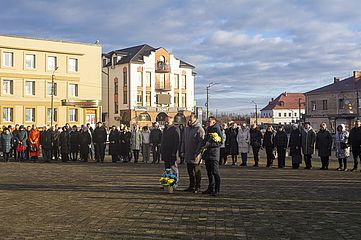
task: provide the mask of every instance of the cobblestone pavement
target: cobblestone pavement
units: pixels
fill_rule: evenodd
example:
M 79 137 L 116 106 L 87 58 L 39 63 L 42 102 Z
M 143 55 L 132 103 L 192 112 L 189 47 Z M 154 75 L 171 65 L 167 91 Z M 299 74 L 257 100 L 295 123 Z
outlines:
M 161 190 L 158 181 L 162 172 L 161 165 L 144 164 L 80 163 L 0 163 L 0 239 L 186 239 L 361 239 L 361 172 L 342 172 L 332 171 L 253 168 L 244 168 L 228 166 L 221 168 L 222 182 L 221 196 L 217 198 L 200 194 L 186 193 L 180 191 L 170 194 Z M 181 182 L 179 190 L 187 187 L 188 180 L 186 176 L 185 166 L 181 164 Z M 207 178 L 203 168 L 203 188 L 206 188 Z

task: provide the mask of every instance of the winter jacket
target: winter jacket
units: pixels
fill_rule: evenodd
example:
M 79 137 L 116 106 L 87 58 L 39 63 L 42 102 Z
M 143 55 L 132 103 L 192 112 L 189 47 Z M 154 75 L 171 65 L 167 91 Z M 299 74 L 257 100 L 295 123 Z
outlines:
M 216 133 L 221 137 L 222 135 L 220 127 L 218 123 L 214 124 L 216 125 L 210 126 L 208 127 L 206 131 L 202 146 L 206 146 L 208 142 L 208 147 L 207 149 L 203 155 L 203 159 L 206 161 L 219 161 L 220 155 L 220 149 L 221 143 L 210 141 L 210 133 Z
M 332 143 L 333 141 L 331 133 L 327 130 L 321 130 L 317 133 L 316 138 L 316 148 L 318 151 L 318 155 L 321 157 L 326 157 L 331 156 Z
M 70 152 L 77 152 L 79 150 L 80 140 L 80 133 L 78 131 L 74 131 L 72 130 L 69 134 L 69 140 Z
M 30 151 L 30 156 L 32 157 L 36 157 L 40 156 L 40 133 L 38 129 L 31 129 L 29 133 L 29 139 L 28 137 L 30 149 L 33 149 L 37 151 Z
M 283 129 L 282 131 L 278 130 L 274 138 L 274 143 L 277 149 L 286 149 L 288 144 L 288 138 L 287 134 Z
M 9 132 L 8 134 L 4 132 L 3 132 L 0 137 L 2 150 L 3 153 L 10 153 L 12 149 L 13 145 L 13 135 Z
M 239 148 L 237 140 L 238 131 L 239 131 L 238 127 L 236 128 L 231 127 L 231 128 L 228 129 L 226 139 L 226 147 L 228 148 L 230 156 L 231 155 L 238 155 L 239 153 Z
M 247 153 L 249 152 L 250 140 L 250 133 L 248 128 L 244 129 L 240 128 L 238 131 L 237 139 L 239 151 L 241 153 Z
M 84 131 L 86 132 L 81 132 L 79 135 L 80 154 L 84 155 L 89 153 L 89 146 L 91 143 L 91 137 L 88 131 Z
M 303 154 L 307 155 L 311 155 L 314 153 L 315 147 L 316 135 L 315 131 L 311 128 L 309 130 L 305 129 L 301 130 L 302 138 L 302 148 Z
M 270 131 L 266 131 L 264 136 L 263 147 L 270 147 L 274 148 L 275 146 L 274 139 L 274 135 L 275 135 L 273 131 L 272 132 Z
M 105 143 L 107 140 L 107 133 L 105 128 L 103 127 L 96 127 L 94 131 L 93 138 L 93 142 L 96 143 Z
M 47 129 L 49 130 L 43 131 L 40 135 L 40 143 L 42 147 L 42 149 L 52 149 L 53 143 L 53 131 L 51 129 Z
M 176 155 L 178 151 L 180 143 L 180 132 L 178 127 L 174 125 L 170 125 L 172 126 L 166 126 L 163 131 L 163 134 L 161 144 L 161 152 L 162 160 L 170 165 L 175 165 L 173 164 L 177 161 Z
M 109 134 L 109 154 L 111 155 L 115 155 L 119 154 L 120 143 L 121 139 L 121 134 L 116 128 L 115 130 L 111 130 Z
M 342 128 L 342 130 L 341 132 L 337 131 L 336 134 L 335 139 L 336 153 L 336 157 L 341 159 L 346 158 L 350 156 L 350 148 L 348 144 L 349 134 L 345 129 L 345 125 L 343 124 L 341 124 Z
M 349 134 L 349 137 L 348 142 L 351 147 L 356 148 L 360 147 L 361 143 L 361 127 L 356 127 L 352 128 Z
M 142 144 L 150 144 L 150 130 L 145 130 L 147 131 L 143 131 L 141 132 L 142 140 Z
M 257 128 L 252 128 L 254 129 L 250 129 L 250 145 L 253 147 L 259 147 L 259 149 L 262 145 L 262 137 L 263 139 L 262 132 Z
M 65 131 L 63 131 L 62 133 L 61 131 L 59 138 L 59 142 L 60 150 L 62 154 L 68 154 L 69 152 L 69 143 L 70 145 L 69 138 L 69 132 Z
M 25 147 L 27 147 L 27 143 L 28 137 L 27 131 L 24 129 L 22 130 L 17 130 L 13 136 L 15 140 L 16 144 L 23 143 L 21 144 Z
M 289 145 L 288 145 L 290 149 L 290 156 L 299 156 L 301 155 L 302 141 L 302 137 L 301 132 L 298 128 L 294 130 L 293 129 L 290 135 Z
M 131 132 L 131 149 L 134 150 L 141 150 L 142 140 L 141 131 L 139 130 L 135 130 Z
M 160 144 L 162 141 L 162 131 L 159 129 L 152 129 L 150 133 L 150 143 L 153 144 Z
M 186 163 L 191 163 L 195 164 L 195 158 L 200 152 L 205 134 L 205 132 L 203 128 L 199 122 L 198 123 L 198 120 L 192 124 L 186 127 L 184 131 L 184 136 L 182 140 L 182 148 L 181 152 L 184 153 L 184 158 Z

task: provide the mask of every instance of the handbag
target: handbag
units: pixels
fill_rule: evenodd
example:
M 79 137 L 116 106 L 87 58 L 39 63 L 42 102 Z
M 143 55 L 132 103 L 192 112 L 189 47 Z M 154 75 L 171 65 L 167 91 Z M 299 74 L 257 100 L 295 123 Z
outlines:
M 23 146 L 20 142 L 17 146 L 16 151 L 19 152 L 23 152 L 25 149 L 24 144 Z
M 37 152 L 37 147 L 34 145 L 33 144 L 30 148 L 30 152 Z

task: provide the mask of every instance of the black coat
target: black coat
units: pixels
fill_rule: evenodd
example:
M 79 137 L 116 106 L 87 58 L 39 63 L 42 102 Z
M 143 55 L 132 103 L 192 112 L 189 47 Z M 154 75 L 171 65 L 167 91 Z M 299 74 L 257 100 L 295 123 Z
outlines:
M 264 135 L 263 146 L 264 147 L 270 147 L 274 148 L 275 147 L 274 136 L 274 132 L 266 131 Z
M 80 154 L 85 155 L 85 154 L 89 154 L 89 144 L 91 144 L 91 137 L 89 132 L 87 131 L 84 132 L 84 131 L 79 134 L 80 152 Z
M 70 145 L 69 136 L 69 132 L 67 131 L 63 131 L 62 133 L 61 131 L 59 138 L 59 142 L 60 150 L 62 154 L 68 154 L 69 152 L 69 143 Z
M 77 131 L 71 131 L 69 134 L 69 140 L 70 152 L 77 152 L 79 150 L 80 140 L 80 133 Z
M 259 129 L 255 128 L 254 129 L 250 129 L 250 145 L 253 147 L 261 147 L 262 145 L 262 133 Z
M 317 133 L 316 140 L 316 148 L 318 151 L 318 155 L 321 157 L 326 157 L 331 156 L 332 143 L 333 141 L 331 133 L 327 130 L 321 130 Z
M 360 147 L 361 143 L 361 127 L 355 127 L 351 129 L 348 140 L 349 145 L 350 145 L 355 148 Z
M 150 133 L 150 143 L 153 144 L 161 144 L 162 140 L 162 131 L 159 129 L 152 129 Z
M 218 143 L 217 143 L 210 141 L 210 133 L 217 133 L 221 138 L 222 136 L 222 135 L 220 127 L 218 123 L 217 123 L 213 126 L 209 126 L 206 131 L 205 137 L 203 141 L 203 143 L 204 147 L 207 143 L 207 141 L 209 145 L 207 149 L 203 155 L 203 159 L 206 161 L 219 161 L 220 155 L 220 147 L 222 143 L 222 141 Z
M 120 155 L 126 157 L 124 156 L 129 156 L 130 150 L 131 136 L 131 132 L 127 131 L 129 132 L 120 132 L 120 147 L 119 152 L 120 150 Z
M 54 136 L 53 133 L 54 132 L 50 129 L 47 130 L 42 132 L 40 136 L 40 143 L 43 149 L 52 149 Z
M 290 156 L 301 156 L 302 141 L 302 137 L 301 132 L 299 129 L 295 129 L 294 131 L 293 129 L 290 135 L 289 145 L 290 151 Z
M 105 143 L 107 140 L 107 133 L 105 128 L 103 127 L 96 127 L 93 134 L 93 142 L 96 143 Z
M 111 130 L 109 134 L 109 154 L 111 155 L 115 155 L 120 154 L 120 146 L 121 138 L 121 134 L 117 129 L 115 130 Z
M 303 130 L 301 131 L 302 139 L 302 148 L 303 154 L 308 155 L 312 155 L 314 152 L 315 147 L 316 135 L 315 131 L 312 128 L 308 130 L 309 131 Z
M 286 149 L 288 144 L 288 137 L 286 132 L 284 131 L 277 131 L 277 132 L 274 139 L 275 146 L 279 149 Z
M 238 155 L 239 153 L 239 148 L 237 140 L 238 130 L 238 128 L 235 128 L 231 127 L 227 130 L 226 135 L 226 145 L 228 149 L 228 153 L 231 155 Z
M 180 145 L 180 131 L 178 127 L 174 125 L 170 125 L 172 126 L 166 126 L 163 131 L 162 139 L 161 144 L 161 152 L 162 160 L 168 163 L 173 166 L 177 159 L 176 155 Z

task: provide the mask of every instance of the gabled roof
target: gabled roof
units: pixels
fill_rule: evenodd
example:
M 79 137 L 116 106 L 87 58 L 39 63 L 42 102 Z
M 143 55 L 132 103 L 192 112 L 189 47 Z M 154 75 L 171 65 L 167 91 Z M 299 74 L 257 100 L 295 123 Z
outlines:
M 285 109 L 298 109 L 299 107 L 299 100 L 300 98 L 302 103 L 303 102 L 305 101 L 305 95 L 302 93 L 289 93 L 285 92 L 281 94 L 277 97 L 277 98 L 269 102 L 269 104 L 260 111 L 262 111 L 266 110 Z
M 356 78 L 353 76 L 350 77 L 342 80 L 337 81 L 333 83 L 317 89 L 307 92 L 306 95 L 311 94 L 327 93 L 334 92 L 350 91 L 354 91 L 356 89 L 361 89 L 361 80 L 360 78 Z
M 192 65 L 188 63 L 181 60 L 180 61 L 180 67 L 187 68 L 195 69 L 193 68 L 196 68 Z

